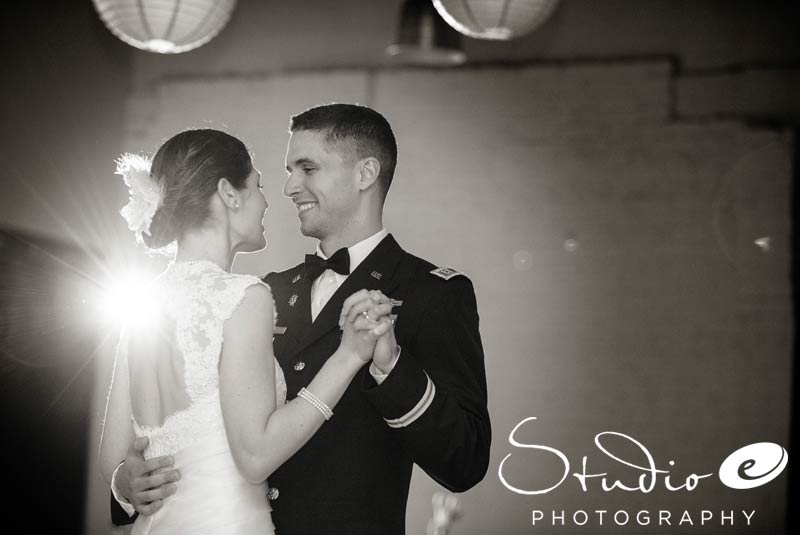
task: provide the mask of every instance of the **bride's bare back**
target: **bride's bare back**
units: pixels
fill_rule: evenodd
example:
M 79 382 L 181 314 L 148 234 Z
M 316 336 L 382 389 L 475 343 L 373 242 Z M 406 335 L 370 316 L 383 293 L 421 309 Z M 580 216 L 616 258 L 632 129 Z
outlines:
M 186 390 L 184 355 L 177 343 L 175 332 L 175 322 L 160 312 L 149 323 L 148 336 L 134 337 L 129 343 L 129 363 L 132 411 L 134 419 L 142 426 L 153 427 L 161 427 L 168 417 L 188 408 L 192 402 Z

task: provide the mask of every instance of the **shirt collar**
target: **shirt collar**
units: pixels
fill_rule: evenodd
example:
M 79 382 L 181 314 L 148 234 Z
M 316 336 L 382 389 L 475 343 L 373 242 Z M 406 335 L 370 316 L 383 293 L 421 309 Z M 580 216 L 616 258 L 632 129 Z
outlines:
M 382 228 L 379 232 L 359 242 L 348 248 L 348 252 L 350 257 L 350 272 L 352 273 L 367 257 L 388 234 L 388 231 Z M 327 259 L 322 250 L 319 241 L 316 248 L 316 255 L 324 259 Z

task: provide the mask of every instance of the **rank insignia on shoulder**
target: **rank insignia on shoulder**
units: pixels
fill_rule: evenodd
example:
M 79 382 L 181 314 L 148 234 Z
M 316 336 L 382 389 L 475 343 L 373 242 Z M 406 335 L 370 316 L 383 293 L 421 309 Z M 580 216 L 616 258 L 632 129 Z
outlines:
M 464 273 L 457 270 L 449 266 L 442 266 L 430 271 L 430 273 L 443 279 L 448 280 L 456 276 L 461 275 L 465 275 Z

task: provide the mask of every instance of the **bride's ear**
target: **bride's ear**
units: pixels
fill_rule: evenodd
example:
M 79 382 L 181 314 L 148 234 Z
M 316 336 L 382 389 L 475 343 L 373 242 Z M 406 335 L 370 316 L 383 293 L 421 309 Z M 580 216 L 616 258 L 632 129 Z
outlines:
M 217 184 L 217 193 L 222 201 L 228 209 L 235 210 L 239 208 L 239 193 L 232 185 L 227 178 L 220 178 Z

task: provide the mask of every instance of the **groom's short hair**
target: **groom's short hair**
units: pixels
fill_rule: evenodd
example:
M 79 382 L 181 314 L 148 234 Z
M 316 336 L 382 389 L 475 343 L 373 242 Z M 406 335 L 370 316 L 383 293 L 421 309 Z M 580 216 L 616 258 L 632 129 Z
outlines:
M 384 199 L 392 182 L 397 160 L 397 145 L 391 126 L 381 114 L 370 108 L 361 105 L 336 103 L 314 107 L 292 117 L 289 130 L 293 132 L 303 130 L 323 133 L 325 141 L 349 162 L 368 157 L 375 157 L 380 163 L 380 171 L 378 179 Z

